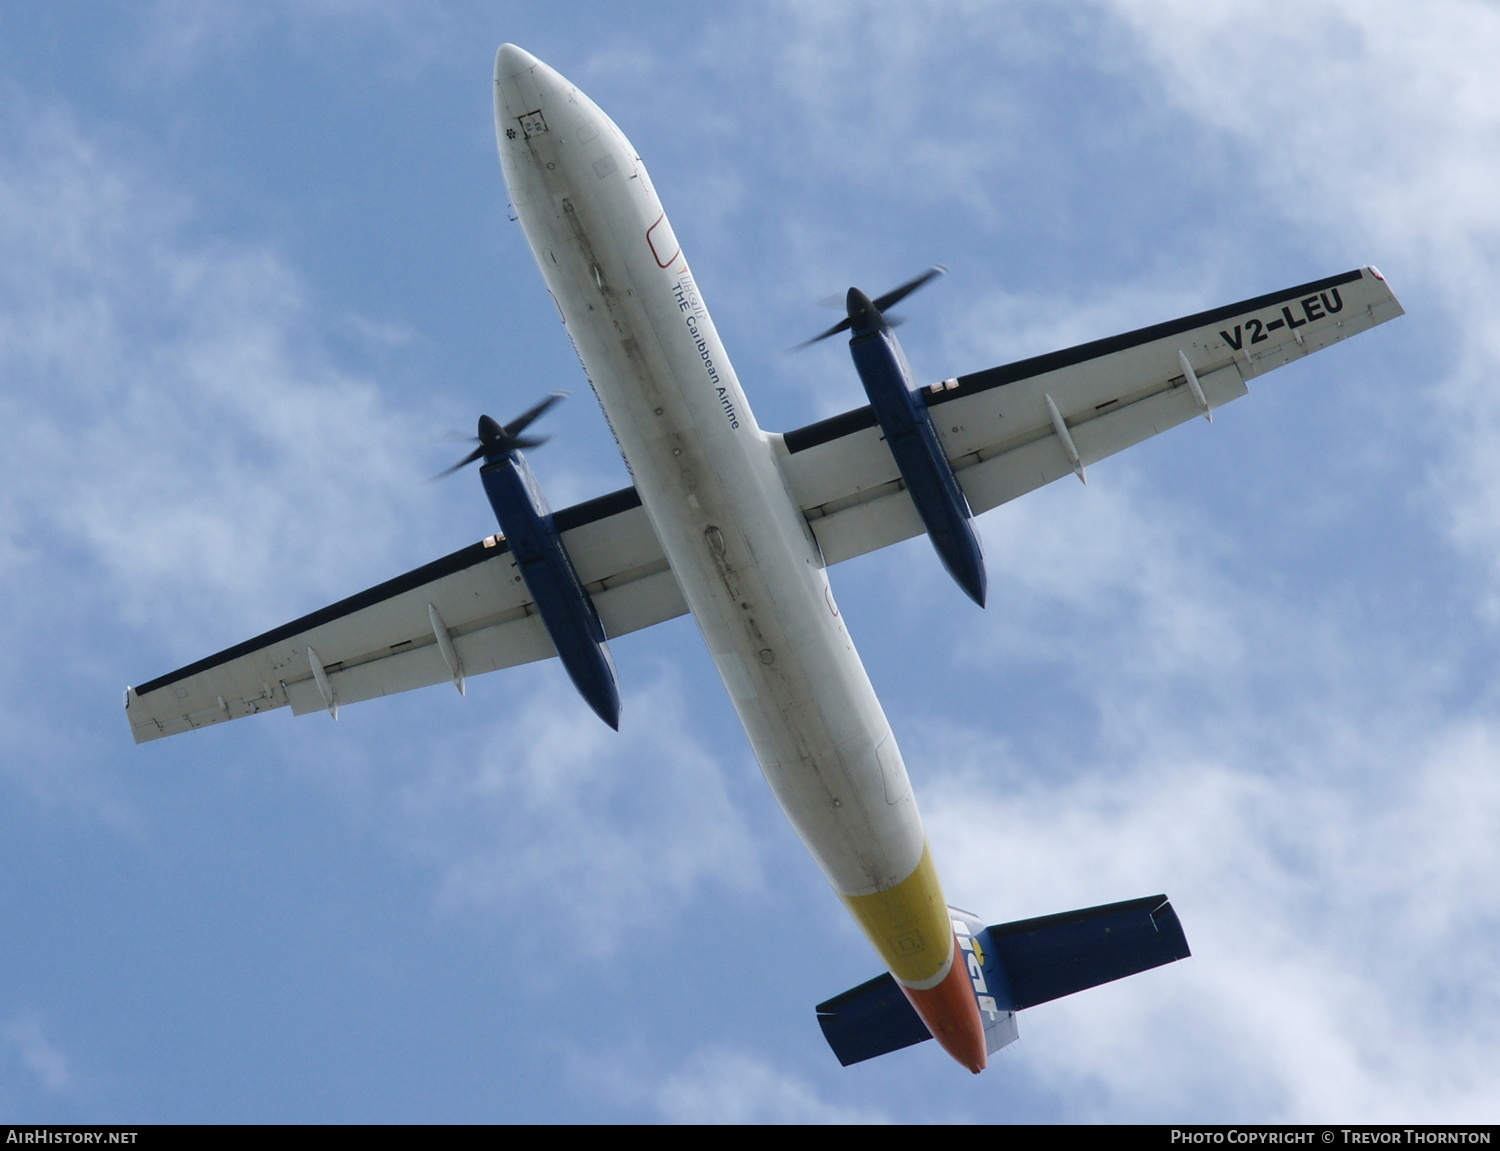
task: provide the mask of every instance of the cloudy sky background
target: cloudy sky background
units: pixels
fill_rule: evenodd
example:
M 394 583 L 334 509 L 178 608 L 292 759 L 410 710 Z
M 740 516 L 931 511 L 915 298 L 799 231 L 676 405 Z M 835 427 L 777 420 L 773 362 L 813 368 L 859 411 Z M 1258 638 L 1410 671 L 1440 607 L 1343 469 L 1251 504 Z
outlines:
M 1488 1121 L 1500 1120 L 1500 387 L 1500 10 L 1485 4 L 1162 2 L 740 6 L 325 3 L 6 6 L 0 19 L 0 554 L 0 1121 Z M 558 507 L 626 481 L 507 203 L 492 140 L 490 68 L 503 39 L 547 59 L 612 114 L 644 156 L 763 426 L 785 430 L 858 403 L 858 382 L 837 340 L 791 359 L 782 350 L 829 322 L 815 301 L 852 283 L 876 292 L 939 260 L 953 273 L 910 304 L 902 336 L 919 376 L 939 379 L 1375 262 L 1410 315 L 1259 381 L 1244 401 L 984 518 L 992 603 L 980 615 L 918 541 L 837 568 L 833 585 L 904 748 L 950 897 L 993 922 L 1166 891 L 1180 911 L 1193 959 L 1022 1015 L 1020 1041 L 972 1079 L 928 1044 L 846 1071 L 824 1047 L 811 1006 L 879 968 L 774 804 L 689 620 L 616 642 L 625 702 L 619 736 L 598 725 L 555 666 L 533 666 L 345 710 L 339 722 L 281 713 L 135 748 L 120 710 L 120 690 L 477 539 L 494 528 L 473 477 L 424 484 L 456 451 L 434 437 L 570 388 L 533 463 Z

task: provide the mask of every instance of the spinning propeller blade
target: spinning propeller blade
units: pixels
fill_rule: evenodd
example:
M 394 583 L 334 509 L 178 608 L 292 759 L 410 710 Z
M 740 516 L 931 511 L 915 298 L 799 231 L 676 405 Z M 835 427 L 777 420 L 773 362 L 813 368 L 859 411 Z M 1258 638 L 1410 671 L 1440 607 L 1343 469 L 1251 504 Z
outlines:
M 547 442 L 548 437 L 526 437 L 519 434 L 555 404 L 565 397 L 566 393 L 557 392 L 550 395 L 507 425 L 502 425 L 486 414 L 479 416 L 478 426 L 477 447 L 463 459 L 432 478 L 441 479 L 483 458 L 488 459 L 514 450 L 537 447 Z
M 942 265 L 934 265 L 918 276 L 879 297 L 872 301 L 876 310 L 883 313 L 935 278 L 946 273 L 947 269 Z M 838 333 L 850 329 L 851 320 L 847 317 L 836 324 L 810 339 L 796 346 L 792 351 L 799 351 Z M 891 319 L 886 321 L 893 327 L 898 326 L 902 321 L 898 319 Z

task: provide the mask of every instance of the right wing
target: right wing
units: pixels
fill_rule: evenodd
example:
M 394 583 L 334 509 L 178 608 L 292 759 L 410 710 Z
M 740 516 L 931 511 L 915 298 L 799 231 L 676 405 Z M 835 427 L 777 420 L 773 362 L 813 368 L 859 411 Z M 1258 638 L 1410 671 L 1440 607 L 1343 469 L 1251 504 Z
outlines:
M 931 385 L 922 391 L 947 456 L 976 515 L 1076 470 L 1047 405 L 1050 396 L 1078 458 L 1079 469 L 1202 413 L 1181 365 L 1180 355 L 1189 360 L 1209 409 L 1245 395 L 1247 380 L 1404 313 L 1380 273 L 1368 267 L 1194 315 Z M 924 530 L 869 406 L 784 434 L 780 462 L 789 487 L 830 564 L 921 534 Z
M 295 715 L 425 686 L 554 656 L 555 651 L 503 537 L 492 537 L 264 634 L 127 691 L 126 706 L 134 738 L 138 743 L 290 704 Z M 634 487 L 558 511 L 553 518 L 586 591 L 590 593 L 608 637 L 624 634 L 686 613 L 687 607 Z M 438 636 L 439 624 L 446 634 L 447 652 Z M 460 662 L 457 670 L 448 664 L 450 652 Z

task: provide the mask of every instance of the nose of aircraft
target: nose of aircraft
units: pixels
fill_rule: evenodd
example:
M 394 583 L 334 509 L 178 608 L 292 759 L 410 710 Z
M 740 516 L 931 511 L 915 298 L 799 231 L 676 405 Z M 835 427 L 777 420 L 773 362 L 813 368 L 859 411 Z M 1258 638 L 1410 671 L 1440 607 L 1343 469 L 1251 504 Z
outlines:
M 548 65 L 514 44 L 506 43 L 499 48 L 495 64 L 496 113 L 506 119 L 519 117 L 540 109 L 549 109 L 547 120 L 550 124 L 553 114 L 560 114 L 564 111 L 552 97 L 571 88 L 568 81 Z
M 506 78 L 536 66 L 539 62 L 534 56 L 514 44 L 504 43 L 498 50 L 496 65 L 496 78 Z

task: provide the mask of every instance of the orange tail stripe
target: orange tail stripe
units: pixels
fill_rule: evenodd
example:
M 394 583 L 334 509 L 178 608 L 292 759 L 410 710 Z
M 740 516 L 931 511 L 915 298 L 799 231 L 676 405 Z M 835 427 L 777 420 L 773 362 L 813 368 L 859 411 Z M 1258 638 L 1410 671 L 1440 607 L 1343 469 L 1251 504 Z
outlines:
M 987 1055 L 983 1027 L 974 992 L 965 964 L 955 960 L 945 980 L 929 990 L 915 990 L 902 984 L 902 990 L 934 1037 L 951 1057 L 977 1075 L 987 1066 Z

